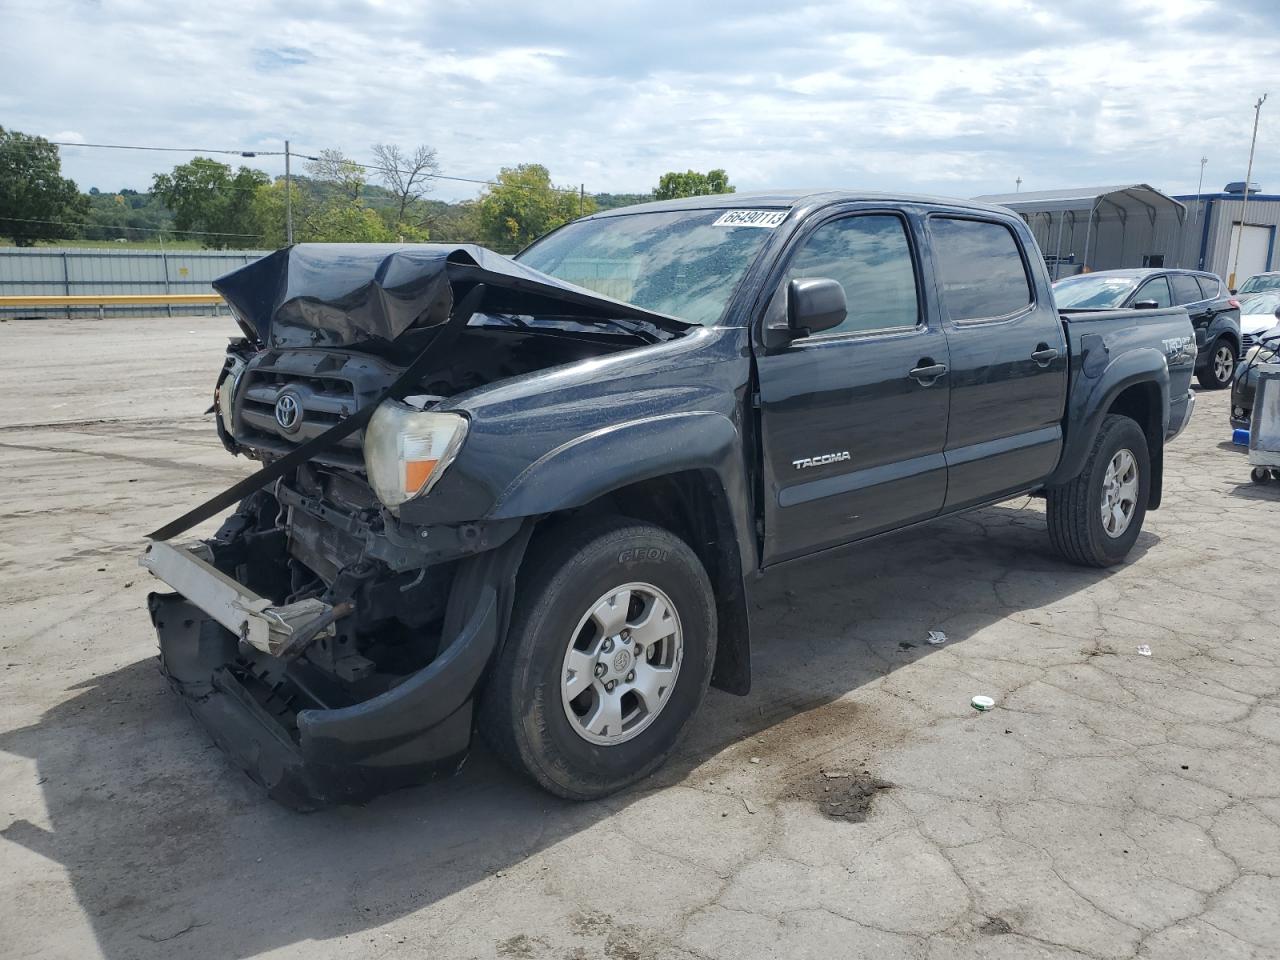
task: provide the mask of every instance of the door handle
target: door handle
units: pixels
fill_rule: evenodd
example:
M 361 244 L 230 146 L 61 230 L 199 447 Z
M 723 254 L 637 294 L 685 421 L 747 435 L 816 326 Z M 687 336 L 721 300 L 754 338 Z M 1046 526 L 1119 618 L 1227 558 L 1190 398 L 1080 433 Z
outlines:
M 908 376 L 924 386 L 929 386 L 948 371 L 947 364 L 934 363 L 928 358 L 923 358 L 918 365 L 909 372 Z
M 1046 367 L 1055 359 L 1059 356 L 1059 351 L 1055 348 L 1048 347 L 1047 344 L 1042 344 L 1031 354 L 1031 358 L 1041 367 Z

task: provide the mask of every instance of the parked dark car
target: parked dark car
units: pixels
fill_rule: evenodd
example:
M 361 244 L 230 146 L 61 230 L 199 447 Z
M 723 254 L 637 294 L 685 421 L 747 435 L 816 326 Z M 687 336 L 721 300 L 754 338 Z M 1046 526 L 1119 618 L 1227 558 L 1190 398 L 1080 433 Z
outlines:
M 471 245 L 299 245 L 268 256 L 216 282 L 242 328 L 214 389 L 217 429 L 228 451 L 263 461 L 262 471 L 154 534 L 142 563 L 176 591 L 148 597 L 166 675 L 219 745 L 275 798 L 298 807 L 359 798 L 460 764 L 477 729 L 507 762 L 562 797 L 597 798 L 646 777 L 672 753 L 710 684 L 740 695 L 750 690 L 751 599 L 764 575 L 797 559 L 1029 492 L 1046 496 L 1049 541 L 1068 561 L 1100 567 L 1122 562 L 1161 496 L 1164 447 L 1193 413 L 1194 333 L 1184 308 L 1059 313 L 1030 228 L 1008 209 L 948 200 L 828 191 L 699 197 L 608 211 L 561 227 L 512 260 Z M 214 538 L 177 547 L 166 539 L 241 499 Z
M 1054 284 L 1054 293 L 1060 307 L 1073 309 L 1160 308 L 1176 305 L 1186 308 L 1195 329 L 1198 351 L 1196 370 L 1198 382 L 1207 389 L 1223 389 L 1229 386 L 1241 351 L 1240 302 L 1230 295 L 1221 279 L 1208 272 L 1155 269 L 1125 269 L 1093 272 L 1063 279 Z
M 1280 363 L 1280 324 L 1257 335 L 1239 365 L 1233 378 L 1231 398 L 1230 423 L 1235 428 L 1250 429 L 1259 368 L 1263 363 Z M 1277 310 L 1277 320 L 1280 320 L 1280 310 Z

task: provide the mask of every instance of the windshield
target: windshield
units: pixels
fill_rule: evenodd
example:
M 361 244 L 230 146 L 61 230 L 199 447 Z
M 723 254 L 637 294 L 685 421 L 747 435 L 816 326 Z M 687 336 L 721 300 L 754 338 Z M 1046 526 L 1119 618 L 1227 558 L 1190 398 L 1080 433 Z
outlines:
M 521 263 L 558 278 L 640 307 L 704 325 L 718 324 L 734 290 L 776 226 L 785 216 L 787 211 L 729 211 L 720 209 L 630 214 L 572 223 L 539 241 L 515 258 Z M 740 216 L 746 212 L 761 214 L 756 217 Z
M 1238 291 L 1239 294 L 1244 294 L 1267 290 L 1280 290 L 1280 273 L 1270 275 L 1258 275 L 1248 278 Z
M 1059 308 L 1089 308 L 1106 309 L 1120 307 L 1137 284 L 1137 279 L 1131 277 L 1097 276 L 1084 275 L 1060 281 L 1053 286 L 1054 299 Z
M 1265 314 L 1273 315 L 1280 306 L 1280 292 L 1275 293 L 1268 293 L 1256 294 L 1240 301 L 1240 311 L 1242 315 Z

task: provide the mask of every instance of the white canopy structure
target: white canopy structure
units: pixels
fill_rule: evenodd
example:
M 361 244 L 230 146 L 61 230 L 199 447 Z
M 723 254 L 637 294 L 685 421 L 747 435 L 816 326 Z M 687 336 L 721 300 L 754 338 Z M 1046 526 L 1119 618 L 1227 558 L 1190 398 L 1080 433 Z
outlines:
M 1180 266 L 1187 213 L 1185 205 L 1147 184 L 1122 185 L 1061 189 L 980 196 L 973 199 L 1006 207 L 1022 215 L 1033 231 L 1055 279 L 1083 269 L 1106 269 L 1149 266 Z

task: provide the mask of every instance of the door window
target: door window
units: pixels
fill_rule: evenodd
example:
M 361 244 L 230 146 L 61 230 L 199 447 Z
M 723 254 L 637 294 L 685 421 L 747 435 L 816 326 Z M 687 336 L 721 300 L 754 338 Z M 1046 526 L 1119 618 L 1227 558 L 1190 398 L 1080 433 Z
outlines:
M 1172 305 L 1171 295 L 1169 285 L 1165 277 L 1159 276 L 1148 281 L 1141 286 L 1134 298 L 1133 302 L 1152 300 L 1156 301 L 1158 307 L 1168 307 Z
M 797 278 L 829 278 L 840 282 L 845 292 L 849 312 L 844 322 L 828 333 L 850 333 L 915 328 L 920 318 L 915 267 L 904 221 L 897 216 L 888 214 L 867 214 L 834 220 L 820 226 L 805 240 L 790 264 L 784 283 Z
M 1197 275 L 1196 278 L 1199 284 L 1203 298 L 1207 300 L 1218 298 L 1220 290 L 1220 281 L 1216 277 L 1204 275 Z
M 1171 283 L 1175 304 L 1180 305 L 1197 302 L 1204 299 L 1194 276 L 1187 274 L 1171 274 L 1169 278 Z
M 941 282 L 943 299 L 952 321 L 1004 318 L 1022 310 L 1032 303 L 1031 286 L 1017 241 L 1008 226 L 994 222 L 934 216 L 930 221 L 935 261 Z

